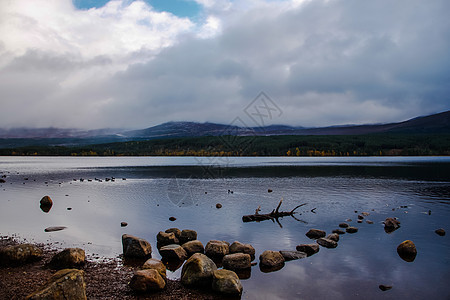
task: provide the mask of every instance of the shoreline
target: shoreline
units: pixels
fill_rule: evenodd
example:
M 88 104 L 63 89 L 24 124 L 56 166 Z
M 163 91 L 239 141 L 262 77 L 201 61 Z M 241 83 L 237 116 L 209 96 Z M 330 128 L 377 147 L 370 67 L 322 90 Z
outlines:
M 85 265 L 81 268 L 85 273 L 84 277 L 86 284 L 86 291 L 87 299 L 196 299 L 204 300 L 223 299 L 232 299 L 217 294 L 209 290 L 198 290 L 184 287 L 179 281 L 167 279 L 166 288 L 160 292 L 140 294 L 136 293 L 129 288 L 128 284 L 134 272 L 137 268 L 130 266 L 123 265 L 122 259 L 118 258 L 105 258 L 102 261 L 94 262 L 87 260 Z M 42 249 L 44 253 L 42 259 L 38 261 L 14 267 L 0 267 L 0 300 L 24 299 L 28 295 L 42 287 L 49 278 L 57 271 L 46 267 L 46 265 L 50 260 L 59 250 L 49 244 L 32 243 Z M 0 248 L 19 244 L 15 238 L 6 236 L 0 236 Z

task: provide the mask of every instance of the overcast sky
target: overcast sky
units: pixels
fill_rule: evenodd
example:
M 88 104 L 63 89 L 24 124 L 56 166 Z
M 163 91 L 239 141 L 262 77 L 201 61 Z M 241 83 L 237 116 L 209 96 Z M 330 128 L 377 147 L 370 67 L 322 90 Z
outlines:
M 87 0 L 0 0 L 0 127 L 49 127 L 103 128 L 108 127 L 143 128 L 169 121 L 190 121 L 230 123 L 238 116 L 251 127 L 253 121 L 244 112 L 260 92 L 265 92 L 279 109 L 266 123 L 312 126 L 390 122 L 450 110 L 450 0 L 381 0 L 373 1 L 351 0 L 175 0 L 171 1 Z

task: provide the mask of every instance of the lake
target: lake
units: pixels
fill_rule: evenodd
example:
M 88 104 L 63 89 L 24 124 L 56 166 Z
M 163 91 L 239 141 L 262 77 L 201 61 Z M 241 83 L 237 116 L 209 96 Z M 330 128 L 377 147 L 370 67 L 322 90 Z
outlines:
M 213 239 L 251 243 L 256 250 L 256 262 L 263 250 L 294 250 L 297 244 L 315 242 L 304 235 L 312 227 L 330 232 L 347 219 L 353 219 L 349 224 L 359 228 L 358 233 L 341 235 L 337 249 L 321 248 L 318 254 L 302 259 L 288 262 L 280 271 L 263 273 L 258 266 L 253 267 L 250 278 L 242 280 L 244 288 L 242 299 L 450 299 L 450 244 L 449 235 L 439 236 L 434 231 L 439 228 L 450 231 L 450 157 L 231 157 L 0 157 L 0 176 L 6 175 L 6 183 L 0 183 L 0 234 L 19 237 L 34 242 L 51 243 L 57 247 L 81 247 L 92 257 L 116 257 L 122 252 L 121 235 L 127 233 L 147 239 L 152 244 L 154 257 L 160 257 L 156 248 L 156 234 L 172 227 L 197 230 L 200 241 L 204 244 Z M 297 205 L 305 203 L 294 217 L 279 218 L 279 223 L 270 221 L 244 223 L 241 216 L 254 213 L 260 205 L 262 213 L 267 213 L 276 207 L 283 198 L 281 210 L 289 211 Z M 415 243 L 418 253 L 414 262 L 406 262 L 397 255 L 396 248 L 402 242 L 409 239 Z M 402 227 L 389 234 L 385 233 L 382 221 L 388 217 L 397 217 Z M 39 201 L 46 194 L 53 199 L 54 205 L 47 214 L 39 208 Z M 54 232 L 43 232 L 48 226 L 67 226 L 65 230 Z M 363 223 L 356 223 L 357 217 L 362 212 L 369 212 Z M 384 292 L 379 289 L 379 284 L 392 285 L 392 289 Z M 174 279 L 180 276 L 180 269 L 169 273 L 168 277 Z M 121 221 L 128 222 L 128 227 L 121 227 Z M 169 221 L 169 217 L 176 217 L 176 222 Z M 221 209 L 216 208 L 217 203 L 223 204 Z

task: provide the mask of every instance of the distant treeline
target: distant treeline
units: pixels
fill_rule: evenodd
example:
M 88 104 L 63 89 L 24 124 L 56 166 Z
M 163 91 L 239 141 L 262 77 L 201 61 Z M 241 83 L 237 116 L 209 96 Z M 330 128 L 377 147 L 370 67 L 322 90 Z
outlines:
M 32 146 L 4 149 L 0 149 L 0 155 L 8 155 L 69 156 L 381 156 L 388 155 L 409 156 L 450 155 L 450 135 L 420 135 L 370 134 L 372 135 L 318 136 L 217 136 L 194 137 L 163 139 L 143 141 L 133 141 L 116 143 L 100 144 L 71 147 L 59 146 Z

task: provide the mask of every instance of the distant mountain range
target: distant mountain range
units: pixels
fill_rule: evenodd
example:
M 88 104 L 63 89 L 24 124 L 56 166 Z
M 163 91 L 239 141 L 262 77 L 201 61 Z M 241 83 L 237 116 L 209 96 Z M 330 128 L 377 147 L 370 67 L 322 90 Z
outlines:
M 406 121 L 394 123 L 365 125 L 352 125 L 321 127 L 315 128 L 295 127 L 283 125 L 272 125 L 264 127 L 252 127 L 248 128 L 214 123 L 180 122 L 169 122 L 145 129 L 128 131 L 117 129 L 84 130 L 51 128 L 24 128 L 0 129 L 0 148 L 33 145 L 81 145 L 128 141 L 186 137 L 215 136 L 226 135 L 245 136 L 256 135 L 260 136 L 283 135 L 357 135 L 382 133 L 387 134 L 391 133 L 404 134 L 450 134 L 450 111 L 447 111 L 427 116 L 417 117 Z

